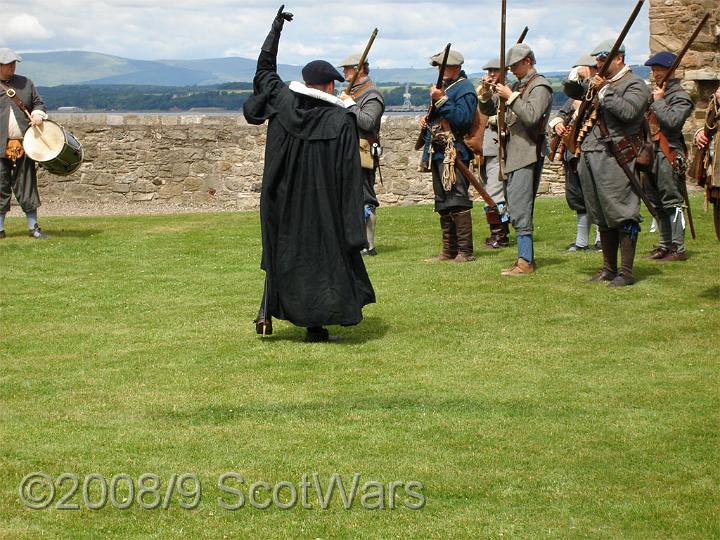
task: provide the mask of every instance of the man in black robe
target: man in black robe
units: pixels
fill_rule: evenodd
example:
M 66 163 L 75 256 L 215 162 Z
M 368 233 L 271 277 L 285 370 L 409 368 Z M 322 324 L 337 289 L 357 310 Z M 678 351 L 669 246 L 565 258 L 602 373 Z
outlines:
M 311 62 L 303 68 L 304 83 L 294 82 L 287 86 L 278 75 L 276 59 L 280 35 L 284 22 L 292 20 L 292 15 L 283 11 L 279 10 L 260 53 L 254 83 L 254 94 L 244 105 L 244 115 L 248 122 L 258 125 L 269 119 L 260 205 L 263 253 L 261 267 L 266 272 L 265 289 L 256 327 L 258 333 L 266 335 L 272 332 L 271 317 L 280 318 L 307 329 L 306 341 L 313 342 L 333 340 L 323 325 L 356 325 L 362 320 L 362 307 L 376 299 L 360 253 L 366 243 L 363 203 L 363 183 L 355 117 L 334 94 L 334 80 L 345 80 L 330 63 L 320 60 Z

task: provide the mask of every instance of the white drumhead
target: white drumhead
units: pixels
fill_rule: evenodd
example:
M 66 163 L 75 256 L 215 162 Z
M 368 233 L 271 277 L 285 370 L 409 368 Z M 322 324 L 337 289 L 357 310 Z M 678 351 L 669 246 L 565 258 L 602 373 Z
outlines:
M 27 155 L 36 162 L 47 162 L 57 157 L 63 149 L 65 144 L 65 136 L 63 128 L 54 122 L 46 119 L 39 127 L 35 127 L 31 126 L 25 133 L 23 141 L 23 146 Z

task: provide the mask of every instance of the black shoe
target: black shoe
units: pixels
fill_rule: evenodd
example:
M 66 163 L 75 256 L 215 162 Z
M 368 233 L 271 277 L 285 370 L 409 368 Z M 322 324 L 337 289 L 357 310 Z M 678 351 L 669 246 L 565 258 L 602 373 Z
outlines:
M 29 236 L 32 238 L 39 240 L 45 240 L 49 238 L 49 236 L 43 232 L 42 231 L 39 226 L 39 225 L 36 224 L 34 228 L 35 229 L 29 230 Z
M 4 230 L 0 230 L 0 239 L 4 239 L 6 238 L 6 234 Z
M 586 251 L 590 248 L 587 246 L 579 246 L 575 243 L 571 243 L 566 249 L 566 251 L 571 252 Z
M 304 341 L 308 343 L 329 342 L 336 342 L 340 340 L 339 336 L 330 336 L 328 330 L 322 327 L 308 327 L 307 330 L 306 336 Z
M 601 252 L 602 250 L 602 245 L 600 241 L 596 241 L 593 247 L 593 250 L 596 252 Z
M 376 256 L 377 254 L 377 252 L 375 248 L 369 249 L 369 250 L 365 248 L 360 252 L 362 256 Z

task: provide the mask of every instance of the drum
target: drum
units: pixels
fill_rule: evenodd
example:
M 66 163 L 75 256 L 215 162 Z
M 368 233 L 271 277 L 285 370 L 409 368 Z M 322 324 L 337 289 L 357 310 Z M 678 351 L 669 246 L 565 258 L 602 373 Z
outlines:
M 46 120 L 38 127 L 31 126 L 24 135 L 23 146 L 26 154 L 50 172 L 60 176 L 65 176 L 73 173 L 79 168 L 83 160 L 83 152 L 81 144 L 70 132 L 58 124 L 50 120 Z

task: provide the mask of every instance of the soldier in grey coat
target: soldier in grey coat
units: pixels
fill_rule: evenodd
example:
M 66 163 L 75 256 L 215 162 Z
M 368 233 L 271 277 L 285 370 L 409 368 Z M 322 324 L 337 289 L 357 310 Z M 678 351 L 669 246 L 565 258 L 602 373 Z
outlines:
M 30 119 L 26 114 L 4 90 L 0 97 L 0 239 L 5 238 L 4 222 L 6 214 L 9 211 L 13 192 L 27 218 L 29 234 L 33 239 L 46 239 L 47 235 L 40 229 L 37 219 L 37 208 L 41 205 L 37 187 L 36 168 L 35 162 L 24 154 L 18 159 L 10 159 L 5 155 L 9 142 L 20 148 L 25 133 L 31 125 L 40 126 L 47 117 L 46 108 L 33 83 L 30 79 L 15 74 L 16 63 L 22 61 L 21 57 L 11 49 L 3 48 L 0 51 L 0 81 L 20 98 L 30 113 Z
M 603 267 L 590 281 L 609 281 L 609 286 L 614 287 L 634 284 L 633 269 L 637 238 L 640 228 L 640 199 L 624 170 L 611 151 L 610 144 L 626 148 L 623 153 L 628 169 L 634 173 L 637 152 L 642 142 L 642 129 L 650 93 L 645 82 L 625 65 L 625 48 L 621 45 L 619 53 L 612 61 L 607 72 L 607 80 L 597 75 L 589 82 L 597 91 L 599 120 L 594 122 L 581 145 L 581 154 L 578 171 L 588 211 L 592 221 L 599 226 L 603 253 Z M 596 60 L 600 71 L 614 44 L 612 40 L 607 40 L 598 45 L 591 53 Z M 580 83 L 565 85 L 566 93 L 574 99 L 582 99 L 586 90 Z M 618 247 L 620 247 L 622 262 L 621 270 L 618 274 L 617 256 Z M 601 122 L 607 127 L 609 141 L 602 135 Z
M 508 176 L 505 186 L 505 198 L 508 204 L 510 219 L 517 236 L 518 256 L 514 264 L 500 274 L 506 276 L 517 276 L 535 272 L 535 261 L 533 247 L 533 220 L 534 204 L 542 172 L 544 158 L 548 153 L 545 130 L 552 106 L 552 89 L 550 83 L 535 70 L 535 55 L 527 44 L 516 44 L 508 51 L 507 62 L 518 81 L 512 86 L 497 84 L 494 91 L 499 98 L 507 101 L 506 119 L 509 135 L 505 168 Z M 497 114 L 498 104 L 488 96 L 489 83 L 485 82 L 479 102 L 481 112 L 489 116 Z
M 360 66 L 361 54 L 351 54 L 342 60 L 339 65 L 343 70 L 343 75 L 349 83 L 359 68 L 361 71 L 353 87 L 345 90 L 340 97 L 345 103 L 347 108 L 356 116 L 361 146 L 361 158 L 364 182 L 363 189 L 364 209 L 368 246 L 360 253 L 364 255 L 375 256 L 377 253 L 375 244 L 376 216 L 376 210 L 379 204 L 375 190 L 377 159 L 373 154 L 379 146 L 379 135 L 381 124 L 381 120 L 385 107 L 383 96 L 369 77 L 369 61 Z
M 686 159 L 687 151 L 682 131 L 685 123 L 694 110 L 694 104 L 688 93 L 682 88 L 680 79 L 670 78 L 664 86 L 654 90 L 649 113 L 650 125 L 659 131 L 655 136 L 655 159 L 648 180 L 643 185 L 645 192 L 658 210 L 658 224 L 660 236 L 659 246 L 651 252 L 648 258 L 667 262 L 687 260 L 684 241 L 685 231 L 684 199 L 679 187 L 685 180 L 684 171 L 680 171 Z M 652 67 L 653 79 L 657 82 L 663 79 L 675 61 L 676 56 L 670 52 L 662 51 L 652 56 L 644 65 Z
M 493 249 L 509 246 L 509 226 L 510 218 L 507 208 L 504 191 L 504 184 L 499 177 L 497 116 L 490 116 L 483 137 L 483 157 L 480 174 L 489 195 L 497 205 L 501 219 L 501 223 L 495 227 L 491 226 L 490 235 L 485 241 L 485 245 Z M 496 84 L 500 71 L 500 60 L 496 58 L 487 62 L 482 69 L 487 71 L 487 75 L 482 80 L 491 84 Z M 498 100 L 497 96 L 492 95 L 492 91 L 489 87 L 485 90 L 482 84 L 477 87 L 478 98 L 482 93 L 487 93 L 491 99 Z M 491 209 L 485 204 L 484 209 L 486 213 Z

